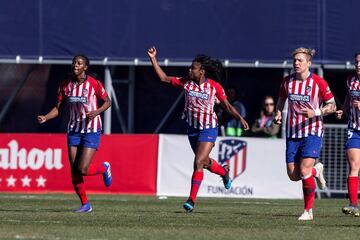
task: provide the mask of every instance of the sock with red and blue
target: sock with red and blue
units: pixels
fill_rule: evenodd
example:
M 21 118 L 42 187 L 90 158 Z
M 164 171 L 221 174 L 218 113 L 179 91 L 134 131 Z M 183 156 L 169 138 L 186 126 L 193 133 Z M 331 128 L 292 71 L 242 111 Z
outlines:
M 195 203 L 198 191 L 201 185 L 203 178 L 204 174 L 202 170 L 200 171 L 196 171 L 196 170 L 193 172 L 191 186 L 190 195 L 189 199 L 193 201 Z
M 303 186 L 304 204 L 304 208 L 307 212 L 308 211 L 311 209 L 312 209 L 315 198 L 315 191 L 316 187 L 314 178 L 311 174 L 311 176 L 302 179 Z
M 225 175 L 225 171 L 224 168 L 213 159 L 210 159 L 211 163 L 211 164 L 208 168 L 209 171 L 218 175 L 223 176 Z
M 89 202 L 88 201 L 86 194 L 85 186 L 84 182 L 83 177 L 81 174 L 76 172 L 77 173 L 72 173 L 72 182 L 74 189 L 76 193 L 79 197 L 82 204 L 83 205 Z
M 99 164 L 91 163 L 88 169 L 86 176 L 91 176 L 99 174 L 101 174 L 105 173 L 106 169 L 106 167 L 102 164 L 104 163 Z

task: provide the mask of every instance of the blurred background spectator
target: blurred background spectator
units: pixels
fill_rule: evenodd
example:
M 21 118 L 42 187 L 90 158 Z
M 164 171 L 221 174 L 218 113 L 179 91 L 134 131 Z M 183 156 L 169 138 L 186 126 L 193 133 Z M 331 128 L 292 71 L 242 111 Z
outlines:
M 221 131 L 221 135 L 224 136 L 236 136 L 238 137 L 243 135 L 243 131 L 241 122 L 235 119 L 225 111 L 221 108 L 217 108 L 217 112 L 219 119 L 219 124 Z M 233 105 L 240 114 L 242 117 L 246 118 L 246 111 L 245 107 L 241 101 L 239 99 L 238 92 L 236 88 L 234 87 L 230 87 L 226 90 L 227 98 L 228 96 L 228 101 Z
M 280 127 L 280 126 L 273 123 L 273 121 L 275 113 L 275 104 L 274 100 L 272 96 L 265 96 L 262 102 L 262 107 L 259 118 L 257 118 L 252 126 L 251 130 L 254 136 L 259 137 L 265 137 L 276 138 L 278 133 L 279 133 Z

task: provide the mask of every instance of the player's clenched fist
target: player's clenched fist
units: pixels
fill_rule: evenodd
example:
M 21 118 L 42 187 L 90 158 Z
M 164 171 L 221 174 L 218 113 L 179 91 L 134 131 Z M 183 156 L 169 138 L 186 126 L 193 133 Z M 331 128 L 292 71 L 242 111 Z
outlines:
M 343 114 L 343 111 L 341 110 L 339 110 L 335 112 L 335 115 L 337 119 L 341 119 Z
M 282 120 L 282 113 L 279 111 L 278 110 L 274 118 L 273 122 L 276 124 L 281 124 Z
M 40 124 L 44 123 L 45 121 L 46 123 L 46 117 L 42 115 L 38 115 L 40 116 L 37 116 L 37 119 Z
M 149 57 L 151 58 L 155 58 L 157 53 L 156 49 L 153 45 L 153 47 L 149 48 L 147 52 Z

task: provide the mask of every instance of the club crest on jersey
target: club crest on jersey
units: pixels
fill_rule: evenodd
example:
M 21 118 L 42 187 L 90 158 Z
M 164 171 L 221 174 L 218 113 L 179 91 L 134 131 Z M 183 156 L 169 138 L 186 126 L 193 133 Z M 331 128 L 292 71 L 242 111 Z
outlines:
M 83 95 L 87 95 L 88 91 L 88 89 L 83 89 L 82 91 Z
M 308 94 L 311 90 L 311 86 L 306 86 L 305 90 Z
M 234 179 L 239 176 L 245 171 L 246 167 L 246 162 L 247 142 L 236 139 L 225 139 L 227 140 L 223 140 L 219 141 L 218 161 L 223 165 L 227 165 L 231 168 L 229 173 L 231 178 Z

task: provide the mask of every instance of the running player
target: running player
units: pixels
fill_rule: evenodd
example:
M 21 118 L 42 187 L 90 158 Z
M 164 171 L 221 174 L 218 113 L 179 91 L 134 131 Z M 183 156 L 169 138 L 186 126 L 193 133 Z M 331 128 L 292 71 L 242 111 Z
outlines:
M 323 175 L 323 164 L 317 163 L 314 168 L 315 159 L 319 158 L 322 143 L 323 131 L 323 116 L 336 112 L 336 107 L 334 98 L 326 81 L 315 74 L 309 71 L 315 51 L 311 49 L 303 48 L 296 48 L 292 54 L 294 73 L 283 79 L 280 90 L 276 114 L 274 122 L 280 125 L 282 118 L 282 112 L 286 99 L 288 99 L 288 111 L 286 125 L 286 154 L 287 172 L 290 180 L 295 181 L 302 180 L 304 199 L 304 212 L 297 220 L 313 220 L 313 215 L 312 208 L 315 197 L 315 191 L 316 187 L 314 177 L 316 178 L 319 187 L 323 190 L 326 186 L 326 182 Z
M 156 73 L 162 82 L 168 83 L 175 87 L 181 88 L 185 90 L 185 105 L 183 118 L 185 118 L 188 125 L 188 138 L 192 149 L 195 154 L 194 165 L 194 169 L 192 177 L 190 194 L 189 198 L 183 206 L 186 211 L 191 212 L 194 208 L 197 194 L 203 179 L 203 168 L 222 177 L 225 188 L 228 189 L 231 187 L 232 181 L 229 176 L 229 167 L 219 165 L 215 160 L 210 158 L 209 155 L 214 145 L 218 134 L 217 117 L 214 111 L 214 106 L 216 98 L 221 102 L 223 106 L 232 116 L 240 121 L 245 130 L 249 129 L 248 123 L 243 118 L 228 101 L 223 88 L 217 81 L 220 81 L 222 65 L 219 60 L 214 60 L 205 55 L 197 55 L 192 63 L 187 77 L 180 78 L 167 76 L 163 71 L 159 65 L 156 58 L 157 52 L 154 46 L 148 50 L 148 55 Z
M 109 163 L 107 162 L 97 165 L 91 162 L 99 146 L 102 126 L 100 114 L 111 106 L 111 101 L 101 83 L 101 82 L 86 73 L 89 65 L 89 59 L 84 55 L 77 55 L 73 58 L 72 65 L 72 77 L 62 82 L 58 90 L 57 100 L 57 104 L 50 112 L 45 115 L 41 115 L 37 117 L 39 123 L 43 123 L 58 116 L 60 105 L 66 100 L 70 110 L 70 116 L 67 133 L 68 150 L 68 154 L 71 166 L 72 182 L 75 190 L 81 201 L 82 206 L 74 212 L 80 213 L 92 211 L 92 207 L 87 198 L 83 176 L 89 176 L 102 174 L 105 186 L 110 186 L 112 182 L 112 177 Z M 102 99 L 104 102 L 99 108 L 97 100 Z
M 350 75 L 347 79 L 347 93 L 344 104 L 342 110 L 336 111 L 336 117 L 340 120 L 342 116 L 350 107 L 350 112 L 348 124 L 348 139 L 345 145 L 347 158 L 349 162 L 350 168 L 347 182 L 348 186 L 349 206 L 345 206 L 342 210 L 344 214 L 351 214 L 355 216 L 355 217 L 359 217 L 360 215 L 358 207 L 358 192 L 359 184 L 358 177 L 360 166 L 360 52 L 355 54 L 355 73 Z

